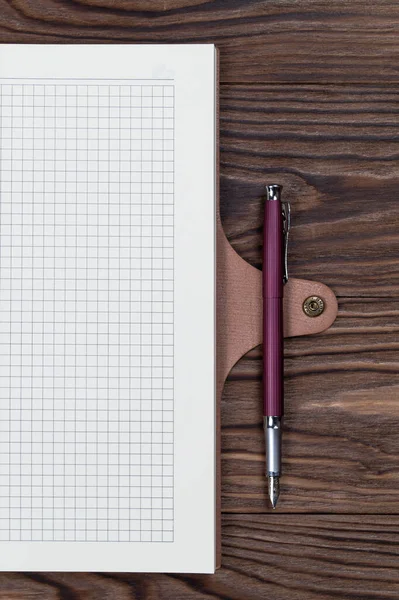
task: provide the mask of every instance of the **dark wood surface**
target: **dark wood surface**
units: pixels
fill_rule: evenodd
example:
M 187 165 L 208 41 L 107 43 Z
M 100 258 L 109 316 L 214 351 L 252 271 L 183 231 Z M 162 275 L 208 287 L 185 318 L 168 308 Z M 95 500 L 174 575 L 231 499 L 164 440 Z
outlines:
M 399 297 L 399 238 L 397 230 L 399 222 L 399 128 L 399 85 L 362 86 L 358 85 L 245 85 L 221 87 L 221 214 L 226 233 L 239 254 L 254 265 L 261 267 L 262 219 L 262 196 L 265 179 L 273 179 L 283 184 L 285 197 L 292 203 L 293 227 L 290 242 L 290 267 L 292 275 L 321 281 L 331 286 L 338 296 L 371 297 Z
M 0 42 L 52 43 L 216 42 L 221 50 L 221 209 L 225 230 L 233 246 L 248 262 L 261 267 L 261 198 L 264 181 L 280 181 L 294 211 L 290 255 L 291 275 L 327 282 L 339 296 L 339 316 L 331 330 L 318 336 L 292 339 L 286 343 L 286 428 L 281 502 L 275 515 L 266 507 L 261 419 L 261 348 L 255 349 L 236 365 L 227 381 L 222 402 L 222 457 L 223 567 L 213 576 L 110 574 L 0 574 L 0 598 L 122 600 L 126 598 L 193 600 L 217 599 L 372 600 L 399 597 L 399 204 L 399 40 L 399 4 L 388 0 L 321 1 L 289 0 L 0 0 Z
M 397 433 L 399 422 L 398 302 L 373 298 L 358 299 L 346 298 L 339 301 L 339 317 L 326 334 L 287 340 L 285 347 L 285 374 L 286 404 L 282 490 L 278 512 L 335 513 L 399 513 L 399 480 L 398 473 L 399 437 Z M 224 511 L 238 513 L 267 512 L 264 475 L 264 449 L 261 404 L 261 348 L 251 352 L 234 367 L 226 385 L 222 406 L 222 497 Z
M 140 42 L 181 42 L 216 42 L 222 51 L 221 78 L 223 83 L 288 82 L 342 83 L 399 82 L 398 57 L 399 4 L 393 0 L 310 0 L 46 0 L 0 0 L 0 33 L 3 41 L 67 43 Z

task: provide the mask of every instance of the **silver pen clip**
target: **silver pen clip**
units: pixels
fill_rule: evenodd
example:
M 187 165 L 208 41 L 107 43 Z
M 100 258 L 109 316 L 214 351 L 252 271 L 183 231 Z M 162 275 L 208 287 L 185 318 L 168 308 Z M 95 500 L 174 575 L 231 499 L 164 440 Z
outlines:
M 283 231 L 283 283 L 286 284 L 288 280 L 288 243 L 289 233 L 291 225 L 291 215 L 290 206 L 289 202 L 283 202 L 282 205 Z

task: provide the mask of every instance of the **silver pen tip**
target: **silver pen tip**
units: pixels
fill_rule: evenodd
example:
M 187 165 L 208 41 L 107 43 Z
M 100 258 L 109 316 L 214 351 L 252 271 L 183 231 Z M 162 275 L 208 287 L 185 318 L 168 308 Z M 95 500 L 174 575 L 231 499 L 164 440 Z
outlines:
M 271 506 L 274 510 L 276 507 L 279 496 L 280 490 L 279 480 L 279 476 L 268 475 L 268 494 Z

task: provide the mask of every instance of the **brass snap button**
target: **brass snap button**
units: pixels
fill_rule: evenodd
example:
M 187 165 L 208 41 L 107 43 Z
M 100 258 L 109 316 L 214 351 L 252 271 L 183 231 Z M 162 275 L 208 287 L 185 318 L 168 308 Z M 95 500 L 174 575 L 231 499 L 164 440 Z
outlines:
M 303 310 L 306 315 L 310 317 L 316 317 L 322 314 L 324 310 L 325 306 L 323 299 L 318 296 L 309 296 L 303 303 Z

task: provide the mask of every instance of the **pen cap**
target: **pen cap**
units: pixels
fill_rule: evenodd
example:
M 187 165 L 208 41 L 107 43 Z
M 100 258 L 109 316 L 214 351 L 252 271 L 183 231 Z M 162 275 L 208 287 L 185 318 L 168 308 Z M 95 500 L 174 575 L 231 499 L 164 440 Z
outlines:
M 283 223 L 281 197 L 281 187 L 277 185 L 266 186 L 267 197 L 265 202 L 264 213 L 263 257 L 263 292 L 265 297 L 283 297 Z

